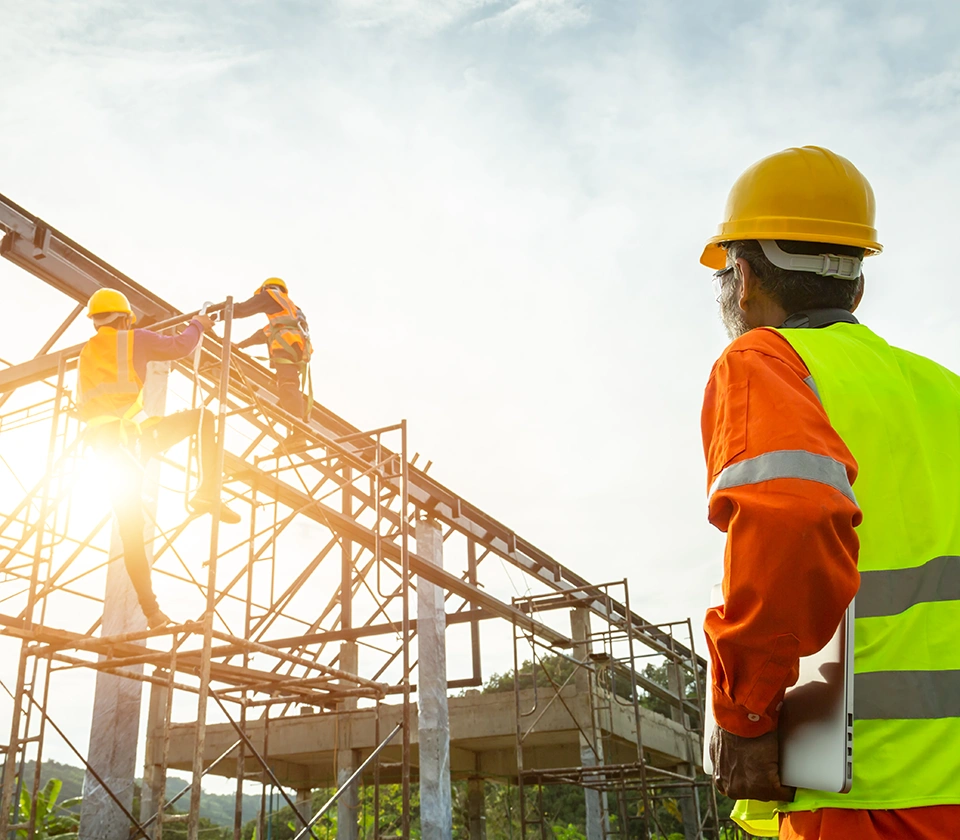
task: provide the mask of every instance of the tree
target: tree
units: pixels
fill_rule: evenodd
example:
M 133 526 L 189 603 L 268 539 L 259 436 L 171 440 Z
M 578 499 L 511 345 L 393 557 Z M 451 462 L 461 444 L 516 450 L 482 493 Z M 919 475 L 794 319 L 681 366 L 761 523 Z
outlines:
M 530 660 L 524 661 L 520 667 L 520 678 L 519 682 L 521 691 L 534 687 L 534 671 L 536 675 L 536 686 L 541 687 L 561 686 L 569 678 L 577 666 L 568 657 L 560 655 L 539 657 L 535 662 Z M 511 669 L 502 673 L 493 673 L 482 688 L 482 693 L 493 693 L 514 690 L 514 674 Z
M 63 785 L 59 779 L 51 779 L 37 794 L 35 800 L 31 800 L 30 793 L 25 785 L 21 788 L 19 802 L 12 806 L 11 820 L 13 824 L 25 824 L 29 822 L 32 808 L 35 808 L 35 825 L 34 836 L 35 840 L 45 840 L 55 837 L 65 840 L 76 840 L 79 826 L 79 818 L 76 812 L 69 810 L 79 804 L 79 798 L 66 800 L 60 804 L 56 803 Z M 29 831 L 25 827 L 16 830 L 16 840 L 26 840 Z

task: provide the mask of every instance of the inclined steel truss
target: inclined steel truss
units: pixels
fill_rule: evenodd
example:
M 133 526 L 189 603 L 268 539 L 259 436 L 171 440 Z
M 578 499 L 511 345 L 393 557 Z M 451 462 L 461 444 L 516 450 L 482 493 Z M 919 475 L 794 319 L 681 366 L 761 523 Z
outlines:
M 116 550 L 110 547 L 111 514 L 104 508 L 94 517 L 77 512 L 84 460 L 72 378 L 81 345 L 53 349 L 94 290 L 108 286 L 125 292 L 144 327 L 169 332 L 190 318 L 28 212 L 0 195 L 0 255 L 66 294 L 78 304 L 33 357 L 0 370 L 0 441 L 41 429 L 49 446 L 31 474 L 16 476 L 24 487 L 21 499 L 0 514 L 0 631 L 21 641 L 0 804 L 0 839 L 20 827 L 33 839 L 35 813 L 11 817 L 28 755 L 36 758 L 35 794 L 47 726 L 57 727 L 46 709 L 61 671 L 81 668 L 120 676 L 196 700 L 197 747 L 190 790 L 188 837 L 197 839 L 203 759 L 206 719 L 230 721 L 237 731 L 238 794 L 252 762 L 262 779 L 283 787 L 245 731 L 256 715 L 283 717 L 306 705 L 331 713 L 400 697 L 402 724 L 380 743 L 400 738 L 403 813 L 398 836 L 409 837 L 411 773 L 411 702 L 415 691 L 417 622 L 410 614 L 410 596 L 423 581 L 444 589 L 448 624 L 469 628 L 469 674 L 448 680 L 447 688 L 481 686 L 481 628 L 489 621 L 507 622 L 537 644 L 559 651 L 573 648 L 568 626 L 555 619 L 556 604 L 587 611 L 610 632 L 627 632 L 632 643 L 698 671 L 702 661 L 666 629 L 648 624 L 608 591 L 589 582 L 429 476 L 408 451 L 406 421 L 361 431 L 318 403 L 305 422 L 287 415 L 278 405 L 271 371 L 231 346 L 232 299 L 212 308 L 223 322 L 223 338 L 206 334 L 198 357 L 174 363 L 168 375 L 170 387 L 217 416 L 221 495 L 242 514 L 244 524 L 234 529 L 191 516 L 183 507 L 184 491 L 196 482 L 193 456 L 166 456 L 150 528 L 155 579 L 177 625 L 160 630 L 105 634 L 102 626 L 105 570 Z M 443 529 L 444 567 L 435 566 L 412 550 L 413 523 L 420 517 L 435 520 Z M 699 701 L 649 679 L 631 667 L 633 686 L 677 709 L 683 720 L 702 714 Z M 537 599 L 513 604 L 495 594 L 507 568 L 523 574 L 523 589 Z M 311 443 L 298 453 L 273 454 L 289 428 L 301 431 Z M 343 644 L 359 644 L 362 654 L 352 668 L 342 668 Z M 167 795 L 161 780 L 154 818 L 161 832 Z M 128 816 L 138 835 L 149 836 L 149 820 Z M 305 834 L 311 820 L 291 802 Z M 172 699 L 164 711 L 170 727 Z

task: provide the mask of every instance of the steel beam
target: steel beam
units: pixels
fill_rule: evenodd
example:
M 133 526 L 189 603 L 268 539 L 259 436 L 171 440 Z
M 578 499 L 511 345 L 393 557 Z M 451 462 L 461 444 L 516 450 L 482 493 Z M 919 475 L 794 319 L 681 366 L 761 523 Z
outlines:
M 181 314 L 177 309 L 37 217 L 0 195 L 0 229 L 7 232 L 0 247 L 0 254 L 79 302 L 85 301 L 97 288 L 108 287 L 123 291 L 141 318 L 141 325 L 149 325 Z M 589 581 L 560 563 L 506 526 L 410 464 L 408 493 L 411 502 L 420 510 L 451 526 L 558 591 L 588 587 Z M 309 425 L 333 443 L 342 439 L 344 450 L 365 462 L 359 453 L 374 446 L 368 436 L 322 405 L 315 404 Z M 244 377 L 266 393 L 274 394 L 274 376 L 269 370 L 238 353 L 234 360 Z M 605 618 L 621 624 L 625 622 L 625 606 L 613 601 L 612 608 L 583 596 L 588 608 Z M 646 643 L 660 653 L 672 644 L 669 635 L 651 626 L 644 635 Z M 219 343 L 210 336 L 204 338 L 204 346 L 219 359 Z M 691 650 L 673 643 L 673 650 L 690 659 Z M 648 624 L 639 615 L 631 615 L 633 627 Z M 231 392 L 241 389 L 240 379 L 231 376 Z M 382 446 L 383 458 L 397 457 L 394 453 Z M 5 370 L 0 376 L 0 394 L 3 388 Z

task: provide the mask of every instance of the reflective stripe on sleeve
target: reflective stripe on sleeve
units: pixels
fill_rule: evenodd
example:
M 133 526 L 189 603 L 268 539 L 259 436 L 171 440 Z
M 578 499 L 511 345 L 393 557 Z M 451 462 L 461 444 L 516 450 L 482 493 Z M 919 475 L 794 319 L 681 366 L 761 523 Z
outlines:
M 784 478 L 793 478 L 813 481 L 830 486 L 842 493 L 856 504 L 856 500 L 844 465 L 835 459 L 803 450 L 780 450 L 766 453 L 728 466 L 719 475 L 710 490 L 710 496 L 720 490 Z
M 811 375 L 807 377 L 803 380 L 806 385 L 812 390 L 818 401 L 822 402 L 816 383 Z

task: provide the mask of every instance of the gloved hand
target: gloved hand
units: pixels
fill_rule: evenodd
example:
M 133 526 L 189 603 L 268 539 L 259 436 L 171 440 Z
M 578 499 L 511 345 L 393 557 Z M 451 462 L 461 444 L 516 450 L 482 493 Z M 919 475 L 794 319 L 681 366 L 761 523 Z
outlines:
M 718 727 L 714 731 L 710 746 L 710 753 L 714 768 L 714 784 L 719 792 L 733 799 L 751 799 L 765 801 L 793 801 L 797 789 L 782 786 L 779 775 L 779 742 L 776 730 L 755 738 L 740 737 Z

